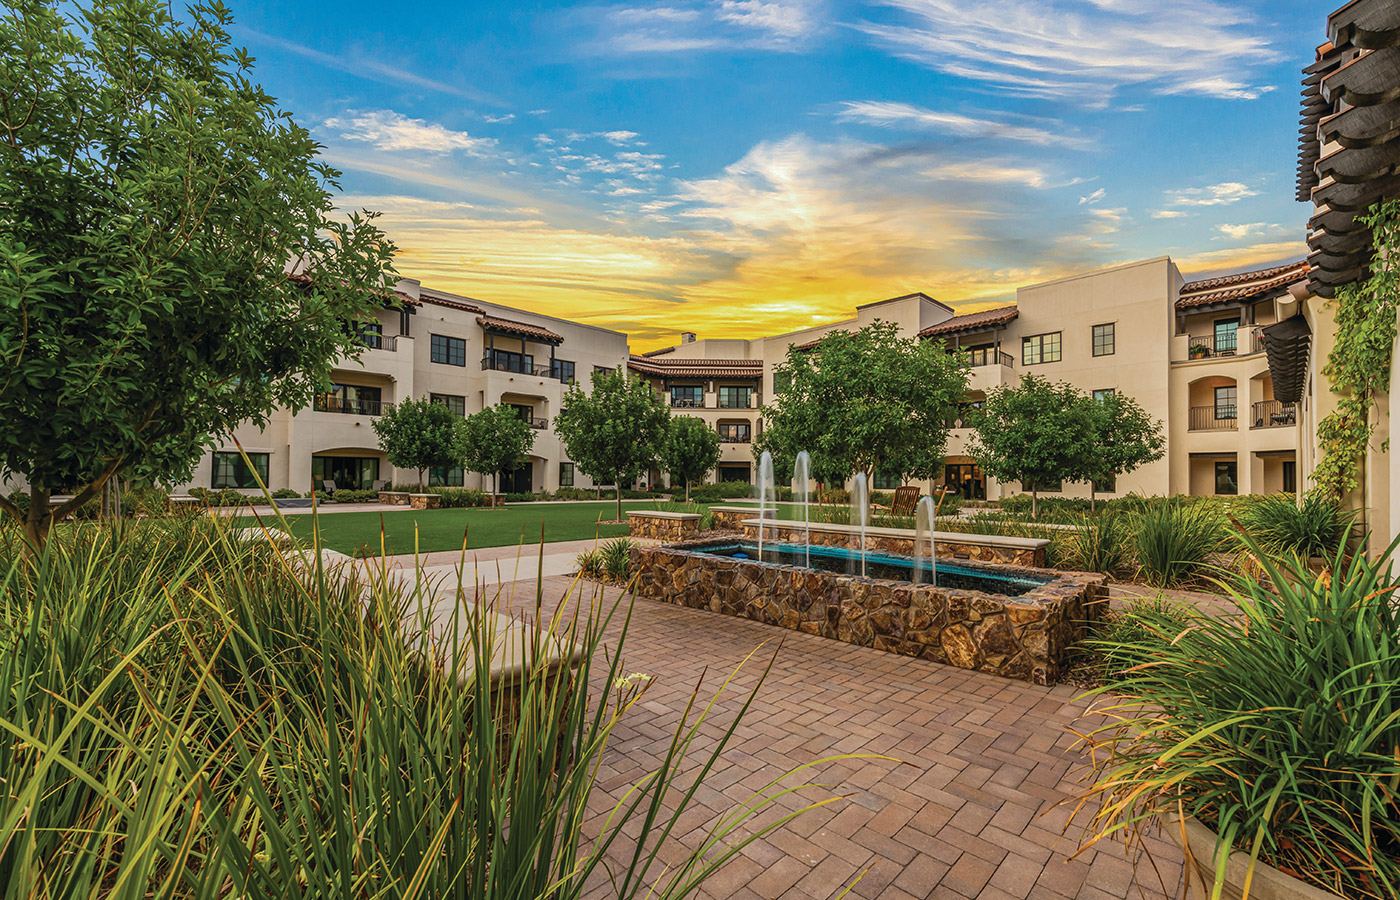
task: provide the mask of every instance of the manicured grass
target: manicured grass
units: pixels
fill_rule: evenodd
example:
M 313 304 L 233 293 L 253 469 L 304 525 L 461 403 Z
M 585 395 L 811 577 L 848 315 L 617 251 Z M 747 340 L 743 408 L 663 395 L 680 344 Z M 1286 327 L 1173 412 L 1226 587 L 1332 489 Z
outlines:
M 319 527 L 321 546 L 348 554 L 380 554 L 382 529 L 385 552 L 391 555 L 413 553 L 416 547 L 419 552 L 454 551 L 465 547 L 472 549 L 520 544 L 536 545 L 542 540 L 552 542 L 621 536 L 627 534 L 627 525 L 598 525 L 598 520 L 611 520 L 616 513 L 614 501 L 555 504 L 518 503 L 499 510 L 477 508 L 412 511 L 396 510 L 336 513 L 315 516 L 315 525 Z M 313 518 L 311 514 L 286 515 L 287 526 L 295 537 L 308 541 L 312 538 Z M 654 507 L 653 501 L 623 502 L 624 510 Z M 241 517 L 239 524 L 246 526 L 256 524 L 252 517 Z M 263 519 L 275 525 L 275 517 Z

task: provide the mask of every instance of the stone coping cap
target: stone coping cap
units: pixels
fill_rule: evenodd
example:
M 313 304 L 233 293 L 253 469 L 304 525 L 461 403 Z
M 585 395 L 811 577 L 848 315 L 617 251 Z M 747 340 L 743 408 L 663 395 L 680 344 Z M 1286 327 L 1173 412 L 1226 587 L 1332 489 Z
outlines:
M 1050 539 L 954 532 L 934 531 L 934 538 L 939 541 L 1021 549 L 1037 549 L 1046 547 L 1051 543 Z M 812 523 L 808 526 L 801 522 L 783 521 L 781 525 L 786 527 L 810 527 L 810 531 L 822 531 L 844 533 L 859 533 L 859 526 L 822 523 Z M 865 529 L 867 536 L 915 539 L 916 530 L 870 526 Z M 756 518 L 747 520 L 741 524 L 757 526 L 762 522 L 767 521 L 768 527 L 772 527 L 773 522 Z
M 686 513 L 666 511 L 627 511 L 627 517 L 654 518 L 672 520 L 688 521 L 693 520 L 697 521 L 701 518 L 700 514 L 694 513 Z

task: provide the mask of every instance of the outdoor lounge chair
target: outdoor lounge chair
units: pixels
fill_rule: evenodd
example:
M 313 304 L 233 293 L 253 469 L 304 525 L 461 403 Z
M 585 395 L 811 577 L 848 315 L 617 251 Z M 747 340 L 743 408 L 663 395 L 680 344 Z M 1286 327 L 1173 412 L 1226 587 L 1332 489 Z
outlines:
M 321 489 L 328 494 L 334 494 L 337 489 L 336 485 L 333 479 L 323 479 Z
M 378 492 L 383 491 L 388 483 L 388 479 L 378 479 L 373 482 L 372 487 L 372 491 Z
M 921 492 L 919 486 L 901 486 L 896 488 L 890 507 L 875 505 L 875 508 L 883 511 L 893 517 L 914 517 Z

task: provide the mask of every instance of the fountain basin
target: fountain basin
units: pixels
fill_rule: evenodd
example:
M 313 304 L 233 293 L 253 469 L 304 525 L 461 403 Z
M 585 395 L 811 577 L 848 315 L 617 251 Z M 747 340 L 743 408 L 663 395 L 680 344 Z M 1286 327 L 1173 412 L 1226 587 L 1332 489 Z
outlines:
M 637 596 L 752 620 L 854 644 L 1044 685 L 1055 684 L 1064 673 L 1067 653 L 1099 617 L 1107 602 L 1107 580 L 1101 575 L 957 561 L 958 577 L 977 577 L 984 590 L 856 575 L 793 564 L 732 557 L 736 542 L 731 538 L 632 548 L 631 559 Z M 997 591 L 997 585 L 1012 583 L 1026 589 L 1018 594 Z M 801 553 L 805 548 L 779 547 L 775 559 L 784 552 Z
M 1046 561 L 1046 549 L 1050 543 L 1049 539 L 934 531 L 935 556 L 940 559 L 976 561 L 1023 567 L 1044 568 Z M 802 522 L 764 520 L 764 538 L 778 542 L 801 543 L 808 539 L 810 530 L 810 544 L 846 548 L 858 552 L 861 546 L 860 527 L 838 524 L 812 523 L 808 530 Z M 915 530 L 872 526 L 865 529 L 867 550 L 906 556 L 915 554 Z M 756 539 L 760 519 L 755 517 L 741 521 L 740 526 L 749 539 Z

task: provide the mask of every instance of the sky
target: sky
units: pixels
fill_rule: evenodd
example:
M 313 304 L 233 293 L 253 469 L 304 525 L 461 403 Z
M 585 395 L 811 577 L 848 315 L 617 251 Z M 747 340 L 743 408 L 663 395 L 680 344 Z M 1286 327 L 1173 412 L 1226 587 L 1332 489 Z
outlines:
M 674 343 L 683 329 L 714 338 L 771 335 L 849 317 L 856 306 L 919 290 L 964 312 L 1006 303 L 1019 287 L 1137 259 L 1171 255 L 1188 278 L 1303 258 L 1308 207 L 1293 200 L 1300 69 L 1311 61 L 1332 4 L 1211 0 L 661 0 L 637 3 L 231 0 L 235 40 L 257 59 L 254 77 L 324 145 L 324 159 L 342 171 L 340 207 L 373 210 L 398 248 L 397 270 L 429 287 L 628 332 L 635 351 Z

